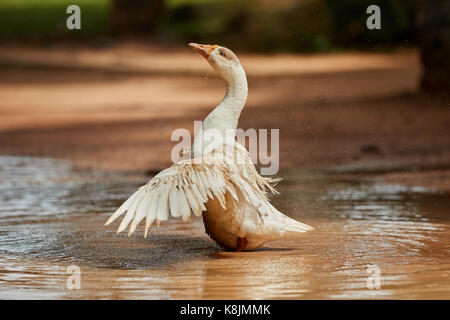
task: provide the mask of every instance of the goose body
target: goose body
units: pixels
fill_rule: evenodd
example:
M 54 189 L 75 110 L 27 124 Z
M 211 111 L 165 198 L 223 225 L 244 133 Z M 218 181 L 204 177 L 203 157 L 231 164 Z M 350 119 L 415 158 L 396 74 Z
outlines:
M 145 237 L 154 222 L 166 221 L 170 215 L 188 220 L 192 213 L 196 216 L 202 215 L 206 233 L 215 241 L 227 250 L 244 251 L 252 250 L 262 246 L 268 241 L 287 236 L 292 236 L 314 229 L 309 226 L 288 217 L 271 205 L 267 196 L 268 192 L 276 193 L 273 185 L 277 180 L 262 177 L 257 172 L 245 147 L 235 141 L 234 136 L 240 114 L 246 102 L 248 89 L 246 75 L 238 59 L 232 51 L 220 46 L 202 45 L 190 43 L 191 47 L 202 55 L 227 83 L 227 89 L 224 99 L 205 119 L 200 130 L 195 136 L 190 159 L 179 161 L 170 167 L 160 172 L 145 185 L 141 187 L 126 200 L 107 221 L 106 225 L 110 224 L 121 215 L 126 212 L 117 232 L 123 231 L 129 227 L 129 234 L 133 233 L 139 223 L 145 219 Z M 212 135 L 222 139 L 211 139 Z

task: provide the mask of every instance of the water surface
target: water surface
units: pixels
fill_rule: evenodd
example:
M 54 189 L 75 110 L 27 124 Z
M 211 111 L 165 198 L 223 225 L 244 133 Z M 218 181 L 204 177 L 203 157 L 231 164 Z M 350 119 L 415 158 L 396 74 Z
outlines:
M 23 157 L 0 157 L 0 298 L 27 299 L 313 299 L 352 299 L 365 298 L 430 299 L 450 297 L 450 197 L 419 187 L 411 188 L 383 184 L 373 176 L 335 174 L 306 171 L 281 172 L 284 178 L 278 188 L 282 195 L 273 199 L 273 203 L 283 212 L 315 227 L 315 231 L 297 239 L 272 242 L 260 251 L 242 253 L 224 252 L 205 235 L 201 218 L 186 223 L 174 219 L 151 231 L 149 238 L 145 239 L 141 228 L 131 237 L 115 234 L 116 223 L 112 228 L 102 226 L 110 213 L 137 187 L 150 178 L 140 173 L 120 173 L 79 170 L 66 161 Z M 70 274 L 66 268 L 74 265 L 80 268 L 81 289 L 70 290 L 67 285 Z M 368 284 L 373 284 L 379 270 L 380 288 L 369 289 Z

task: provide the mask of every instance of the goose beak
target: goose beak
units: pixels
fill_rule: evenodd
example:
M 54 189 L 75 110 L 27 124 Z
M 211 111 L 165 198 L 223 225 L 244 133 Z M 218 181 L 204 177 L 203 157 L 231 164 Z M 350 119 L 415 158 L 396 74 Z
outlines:
M 218 47 L 217 45 L 206 45 L 194 43 L 189 43 L 189 46 L 194 50 L 201 54 L 204 58 L 208 59 L 208 58 L 210 54 L 214 49 Z

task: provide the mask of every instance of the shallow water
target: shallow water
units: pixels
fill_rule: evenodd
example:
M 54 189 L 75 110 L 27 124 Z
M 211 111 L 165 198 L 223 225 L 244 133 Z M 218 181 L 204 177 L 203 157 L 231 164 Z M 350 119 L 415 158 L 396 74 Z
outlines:
M 205 235 L 201 219 L 192 219 L 187 223 L 175 220 L 162 224 L 160 229 L 153 229 L 149 238 L 144 239 L 142 229 L 130 238 L 125 234 L 115 235 L 115 227 L 102 226 L 110 213 L 138 186 L 149 178 L 141 174 L 110 173 L 79 170 L 66 161 L 21 157 L 0 157 L 0 298 L 55 299 L 279 299 L 379 298 L 424 299 L 450 298 L 450 196 L 418 188 L 384 185 L 371 176 L 351 175 L 296 171 L 282 172 L 283 179 L 278 188 L 282 195 L 273 199 L 274 204 L 283 212 L 315 227 L 315 231 L 297 239 L 273 242 L 260 251 L 242 253 L 224 252 Z M 72 278 L 67 268 L 74 265 L 80 268 L 80 289 L 69 290 Z M 379 288 L 369 289 L 368 285 L 377 284 Z

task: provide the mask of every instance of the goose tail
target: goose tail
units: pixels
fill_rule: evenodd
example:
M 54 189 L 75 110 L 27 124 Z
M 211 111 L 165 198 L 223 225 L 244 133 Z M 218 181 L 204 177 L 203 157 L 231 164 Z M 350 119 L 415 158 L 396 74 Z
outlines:
M 314 227 L 313 227 L 289 217 L 282 213 L 272 206 L 271 214 L 269 214 L 265 220 L 265 224 L 268 228 L 271 233 L 283 236 L 293 236 L 310 231 L 314 230 Z

